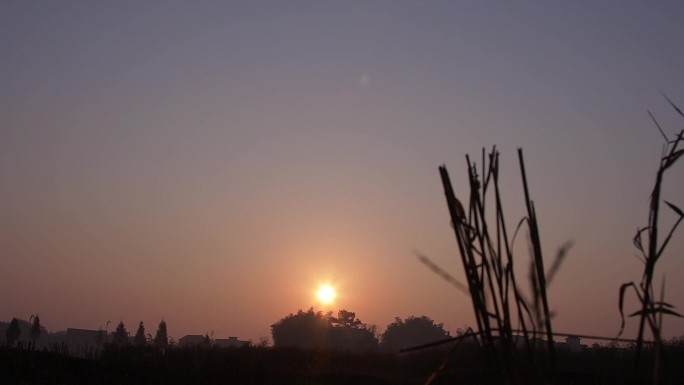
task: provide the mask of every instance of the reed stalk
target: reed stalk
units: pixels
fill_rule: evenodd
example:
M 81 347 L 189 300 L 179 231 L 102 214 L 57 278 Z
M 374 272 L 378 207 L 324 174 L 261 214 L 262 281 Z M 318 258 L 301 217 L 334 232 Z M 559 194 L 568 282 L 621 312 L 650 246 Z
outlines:
M 531 301 L 527 300 L 520 289 L 514 271 L 513 242 L 507 230 L 499 183 L 499 152 L 494 148 L 487 155 L 483 149 L 481 175 L 475 165 L 467 155 L 469 191 L 467 211 L 456 196 L 446 166 L 439 168 L 448 207 L 474 312 L 477 328 L 473 335 L 477 336 L 485 352 L 490 370 L 495 376 L 494 380 L 501 383 L 544 383 L 554 378 L 556 368 L 553 337 L 547 290 L 548 282 L 544 268 L 540 236 L 534 204 L 530 197 L 522 150 L 518 151 L 527 215 L 517 227 L 527 226 L 532 254 L 530 271 Z M 534 339 L 541 330 L 546 337 L 545 347 L 540 349 Z M 488 203 L 494 201 L 494 212 L 490 215 Z M 436 270 L 433 264 L 426 262 L 426 258 L 421 255 L 421 260 Z M 519 326 L 514 329 L 515 322 Z
M 663 373 L 664 355 L 662 336 L 662 324 L 664 315 L 683 317 L 674 310 L 674 306 L 664 301 L 664 281 L 661 291 L 660 301 L 656 299 L 653 284 L 657 263 L 662 256 L 674 232 L 684 218 L 684 213 L 678 206 L 666 201 L 662 200 L 678 217 L 674 224 L 670 227 L 664 240 L 659 240 L 661 199 L 662 189 L 666 172 L 677 162 L 684 152 L 680 147 L 684 142 L 684 128 L 677 134 L 674 139 L 670 140 L 650 110 L 649 115 L 666 142 L 656 174 L 656 178 L 650 198 L 648 221 L 647 227 L 637 229 L 633 242 L 640 253 L 644 267 L 640 283 L 637 285 L 634 281 L 625 283 L 619 288 L 619 306 L 622 322 L 618 337 L 623 333 L 625 325 L 624 301 L 627 290 L 632 288 L 640 304 L 640 310 L 630 314 L 630 317 L 639 316 L 639 323 L 636 342 L 636 350 L 634 366 L 634 376 L 637 377 L 642 367 L 642 361 L 645 339 L 645 333 L 647 326 L 650 331 L 655 344 L 654 383 L 658 383 L 659 379 Z M 679 115 L 684 119 L 684 114 L 670 99 L 664 96 Z M 642 239 L 642 234 L 646 234 L 646 248 Z

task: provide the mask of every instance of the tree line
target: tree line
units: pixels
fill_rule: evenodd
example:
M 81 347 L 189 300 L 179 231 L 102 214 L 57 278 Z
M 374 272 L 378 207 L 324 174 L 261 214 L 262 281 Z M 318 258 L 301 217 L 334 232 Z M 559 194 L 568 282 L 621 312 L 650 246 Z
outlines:
M 17 318 L 13 318 L 10 322 L 5 332 L 5 338 L 7 345 L 11 347 L 15 345 L 19 339 L 21 335 L 21 329 L 19 321 Z M 40 319 L 38 315 L 32 315 L 29 323 L 30 323 L 29 335 L 31 340 L 31 344 L 35 347 L 36 342 L 40 336 L 42 332 L 42 327 L 40 323 Z M 25 323 L 27 321 L 21 321 Z
M 112 341 L 112 345 L 122 347 L 131 344 L 134 346 L 151 346 L 162 349 L 169 346 L 169 341 L 166 322 L 162 319 L 158 326 L 155 336 L 146 333 L 143 321 L 140 321 L 135 335 L 132 340 L 129 339 L 129 334 L 123 321 L 120 321 L 113 335 Z
M 311 308 L 307 311 L 299 310 L 284 317 L 270 326 L 274 347 L 298 347 L 308 349 L 328 349 L 358 351 L 381 349 L 389 351 L 395 351 L 450 338 L 449 332 L 445 330 L 443 324 L 438 324 L 426 316 L 410 316 L 404 319 L 398 317 L 388 325 L 383 333 L 378 334 L 376 326 L 363 323 L 353 311 L 339 310 L 337 314 L 317 312 Z M 97 344 L 107 344 L 115 347 L 132 346 L 150 346 L 163 349 L 169 347 L 169 340 L 166 321 L 161 320 L 154 337 L 146 332 L 144 323 L 140 320 L 135 336 L 131 339 L 123 321 L 119 322 L 109 342 L 106 331 L 99 329 Z M 11 347 L 15 345 L 21 336 L 20 321 L 14 317 L 4 332 L 7 345 Z M 34 315 L 30 329 L 31 342 L 34 347 L 42 332 L 39 315 Z M 211 346 L 211 341 L 207 334 L 205 346 Z
M 155 336 L 146 333 L 144 323 L 140 321 L 135 335 L 131 341 L 123 320 L 118 324 L 110 342 L 105 330 L 99 329 L 97 335 L 97 344 L 110 344 L 114 346 L 125 346 L 129 345 L 138 346 L 151 346 L 159 348 L 165 348 L 169 346 L 169 340 L 166 321 L 162 320 L 158 326 Z M 5 342 L 8 347 L 14 347 L 20 339 L 22 332 L 22 324 L 27 325 L 26 321 L 20 320 L 14 317 L 7 326 L 4 332 Z M 35 348 L 37 340 L 40 338 L 44 328 L 40 325 L 40 317 L 36 315 L 31 317 L 29 332 L 31 347 Z
M 382 334 L 377 334 L 375 325 L 367 325 L 357 318 L 355 313 L 347 310 L 340 310 L 335 317 L 332 312 L 324 313 L 316 312 L 311 308 L 307 311 L 300 310 L 281 319 L 271 326 L 274 347 L 297 347 L 309 349 L 316 349 L 321 348 L 343 350 L 370 350 L 379 348 L 390 351 L 395 351 L 445 339 L 450 337 L 449 332 L 444 329 L 443 324 L 437 324 L 431 319 L 425 316 L 418 317 L 413 316 L 403 319 L 396 317 L 394 322 L 390 323 Z

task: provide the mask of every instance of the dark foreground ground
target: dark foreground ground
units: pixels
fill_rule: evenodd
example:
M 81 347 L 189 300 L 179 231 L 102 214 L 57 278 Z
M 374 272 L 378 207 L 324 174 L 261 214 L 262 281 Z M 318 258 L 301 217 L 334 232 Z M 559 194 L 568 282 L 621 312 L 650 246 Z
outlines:
M 401 385 L 424 384 L 432 377 L 433 384 L 484 384 L 501 382 L 488 376 L 478 352 L 471 349 L 425 351 L 413 354 L 396 355 L 378 352 L 360 353 L 263 348 L 217 349 L 169 349 L 164 352 L 146 348 L 105 349 L 97 358 L 87 359 L 74 357 L 56 352 L 4 348 L 0 349 L 0 384 L 256 384 L 336 385 L 341 384 L 392 384 Z M 635 381 L 632 377 L 632 352 L 628 349 L 598 348 L 588 349 L 580 353 L 559 352 L 559 376 L 550 382 L 561 384 L 600 384 L 653 383 L 650 370 L 645 368 L 643 377 Z M 679 348 L 668 351 L 667 359 L 671 361 L 661 383 L 684 384 L 684 349 Z M 514 380 L 510 383 L 527 383 Z
M 0 383 L 15 384 L 415 384 L 422 383 L 434 366 L 427 363 L 414 362 L 411 368 L 406 367 L 407 360 L 389 355 L 367 354 L 349 354 L 293 349 L 246 348 L 234 349 L 169 349 L 164 353 L 150 349 L 127 349 L 120 351 L 106 351 L 100 358 L 91 360 L 71 357 L 56 353 L 2 348 L 0 352 L 0 368 L 3 375 Z

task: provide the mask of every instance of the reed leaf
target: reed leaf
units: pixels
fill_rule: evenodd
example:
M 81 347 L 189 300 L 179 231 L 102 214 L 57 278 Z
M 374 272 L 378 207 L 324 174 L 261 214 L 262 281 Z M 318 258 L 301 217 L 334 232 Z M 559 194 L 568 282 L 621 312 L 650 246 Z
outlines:
M 644 315 L 648 315 L 663 314 L 672 315 L 678 317 L 683 318 L 683 316 L 677 312 L 673 310 L 660 306 L 656 306 L 658 307 L 654 307 L 644 310 L 640 310 L 633 313 L 628 316 L 631 317 Z
M 664 201 L 672 210 L 680 216 L 684 216 L 684 213 L 680 208 L 673 204 L 667 201 Z
M 663 93 L 661 93 L 662 95 L 682 118 L 684 118 L 684 114 L 680 108 L 665 94 Z

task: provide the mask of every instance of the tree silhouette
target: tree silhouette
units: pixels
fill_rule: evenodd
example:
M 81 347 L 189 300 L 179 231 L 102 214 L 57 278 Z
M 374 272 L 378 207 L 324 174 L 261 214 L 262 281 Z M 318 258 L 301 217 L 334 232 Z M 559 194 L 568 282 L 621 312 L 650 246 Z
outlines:
M 272 334 L 274 346 L 278 347 L 287 346 L 292 346 L 304 348 L 325 348 L 339 350 L 367 350 L 377 346 L 374 326 L 368 327 L 359 320 L 354 312 L 344 310 L 340 310 L 337 317 L 333 317 L 332 312 L 325 314 L 321 312 L 315 312 L 312 308 L 305 312 L 300 310 L 295 314 L 291 314 L 272 325 Z
M 330 325 L 329 318 L 331 314 L 325 315 L 321 312 L 315 312 L 311 307 L 306 313 L 300 309 L 296 314 L 290 314 L 277 322 L 271 326 L 274 345 L 275 347 L 292 346 L 306 348 L 318 348 L 324 346 L 326 335 Z
M 158 348 L 166 348 L 168 345 L 167 324 L 163 319 L 159 324 L 154 341 L 154 345 Z
M 343 310 L 338 311 L 338 316 L 332 322 L 338 326 L 356 328 L 362 325 L 361 321 L 357 318 L 355 312 L 348 311 L 343 309 Z
M 210 337 L 208 333 L 206 333 L 204 337 L 200 346 L 204 348 L 210 348 L 212 345 L 213 341 L 211 337 Z
M 425 316 L 419 317 L 411 316 L 403 320 L 397 316 L 394 323 L 389 324 L 386 330 L 381 337 L 383 348 L 394 351 L 433 342 L 439 341 L 450 337 L 449 332 L 443 329 L 443 324 L 435 324 L 433 320 Z
M 116 329 L 114 334 L 112 343 L 116 346 L 124 346 L 128 344 L 128 334 L 124 324 L 122 320 L 118 325 Z
M 18 320 L 15 318 L 13 318 L 5 332 L 5 336 L 6 340 L 8 346 L 13 347 L 16 342 L 19 338 L 21 334 L 21 329 L 20 329 Z
M 133 343 L 135 346 L 145 346 L 147 341 L 146 342 L 145 330 L 144 325 L 142 321 L 140 321 L 136 334 L 134 338 Z
M 33 322 L 30 331 L 30 335 L 34 348 L 36 343 L 41 334 L 41 328 L 39 316 L 36 314 L 33 318 Z
M 375 336 L 375 326 L 368 327 L 357 318 L 355 313 L 347 310 L 339 310 L 337 318 L 329 318 L 331 323 L 326 338 L 326 346 L 333 349 L 342 350 L 367 350 L 377 347 L 378 340 Z

